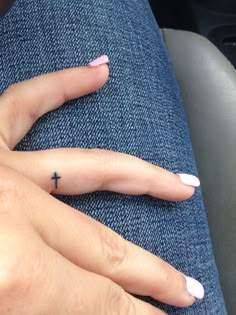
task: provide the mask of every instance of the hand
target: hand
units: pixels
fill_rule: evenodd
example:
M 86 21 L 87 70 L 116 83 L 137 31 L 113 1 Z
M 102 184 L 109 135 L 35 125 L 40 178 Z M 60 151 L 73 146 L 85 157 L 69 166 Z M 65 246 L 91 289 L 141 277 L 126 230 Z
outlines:
M 75 315 L 120 314 L 125 315 L 130 314 L 151 315 L 164 314 L 163 312 L 131 296 L 128 292 L 152 297 L 160 301 L 178 306 L 188 306 L 195 302 L 195 298 L 191 294 L 202 298 L 203 290 L 199 284 L 190 279 L 186 280 L 182 274 L 154 255 L 125 240 L 108 228 L 89 217 L 57 200 L 17 172 L 0 166 L 0 200 L 1 204 L 0 219 L 0 315 L 63 315 L 68 314 Z
M 78 194 L 98 190 L 111 190 L 123 193 L 138 194 L 146 194 L 169 200 L 182 200 L 190 197 L 194 192 L 194 188 L 183 184 L 178 176 L 134 157 L 104 150 L 64 149 L 35 152 L 15 152 L 11 151 L 33 124 L 35 120 L 48 111 L 54 109 L 68 100 L 95 91 L 104 84 L 108 76 L 108 68 L 104 65 L 95 68 L 89 67 L 76 68 L 42 76 L 11 86 L 0 98 L 0 141 L 1 145 L 0 160 L 0 196 L 1 200 L 0 219 L 0 314 L 16 315 L 92 314 L 149 314 L 164 314 L 153 307 L 134 298 L 126 292 L 150 296 L 161 301 L 178 306 L 188 306 L 195 302 L 195 297 L 202 297 L 203 292 L 200 284 L 184 276 L 162 260 L 125 240 L 109 229 L 85 215 L 60 202 L 46 192 Z M 55 170 L 60 176 L 57 188 L 51 178 Z M 71 162 L 69 166 L 63 164 L 69 158 Z M 36 171 L 30 165 L 37 165 Z M 80 176 L 73 176 L 76 171 Z

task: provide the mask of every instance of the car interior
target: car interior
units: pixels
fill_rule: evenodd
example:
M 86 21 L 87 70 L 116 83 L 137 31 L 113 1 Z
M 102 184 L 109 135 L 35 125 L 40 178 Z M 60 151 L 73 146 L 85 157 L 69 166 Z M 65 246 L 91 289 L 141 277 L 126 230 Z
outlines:
M 236 0 L 184 0 L 180 1 L 162 0 L 149 0 L 158 23 L 162 30 L 162 34 L 174 66 L 186 113 L 201 184 L 217 266 L 228 313 L 232 315 L 236 314 L 236 230 L 236 123 L 236 74 L 235 70 L 236 64 Z
M 236 293 L 236 179 L 236 76 L 235 68 L 236 64 L 236 0 L 183 0 L 179 1 L 165 0 L 149 0 L 153 11 L 159 25 L 176 73 L 187 117 L 192 142 L 198 168 L 205 205 L 209 223 L 212 241 L 222 287 L 229 315 L 236 315 L 236 301 L 234 297 Z M 0 14 L 5 14 L 13 4 L 15 0 L 0 0 Z

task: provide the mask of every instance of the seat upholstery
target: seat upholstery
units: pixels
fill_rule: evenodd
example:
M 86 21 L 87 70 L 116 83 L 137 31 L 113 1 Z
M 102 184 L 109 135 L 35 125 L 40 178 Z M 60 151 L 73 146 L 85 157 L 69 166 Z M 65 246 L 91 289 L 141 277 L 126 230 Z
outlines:
M 208 217 L 215 255 L 228 311 L 232 315 L 236 314 L 236 188 L 236 73 L 235 69 L 216 47 L 203 37 L 191 32 L 163 29 L 162 33 L 175 68 L 185 108 L 195 155 L 202 187 L 204 200 Z

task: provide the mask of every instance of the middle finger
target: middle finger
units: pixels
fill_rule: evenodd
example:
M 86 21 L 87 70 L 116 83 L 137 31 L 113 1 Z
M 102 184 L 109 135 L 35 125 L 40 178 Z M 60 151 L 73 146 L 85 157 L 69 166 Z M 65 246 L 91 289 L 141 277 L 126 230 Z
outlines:
M 199 184 L 199 180 L 195 177 L 191 175 L 184 175 L 188 182 L 183 183 L 180 176 L 140 159 L 130 155 L 106 150 L 94 149 L 57 149 L 52 150 L 33 152 L 6 152 L 0 153 L 0 164 L 13 168 L 36 183 L 45 190 L 51 193 L 71 195 L 88 193 L 89 192 L 105 190 L 134 195 L 148 194 L 156 198 L 172 201 L 178 201 L 190 198 Z

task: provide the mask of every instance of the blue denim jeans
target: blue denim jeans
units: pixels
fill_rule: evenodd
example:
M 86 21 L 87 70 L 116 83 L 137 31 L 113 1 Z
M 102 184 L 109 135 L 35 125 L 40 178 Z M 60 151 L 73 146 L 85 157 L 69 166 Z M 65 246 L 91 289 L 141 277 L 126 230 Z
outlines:
M 39 1 L 17 0 L 15 6 L 5 17 L 0 19 L 0 92 L 14 82 L 27 79 L 40 74 L 64 68 L 82 65 L 105 53 L 110 57 L 110 79 L 104 88 L 96 93 L 70 102 L 57 110 L 46 115 L 35 124 L 32 129 L 17 147 L 18 150 L 33 150 L 62 147 L 106 148 L 135 155 L 145 160 L 175 172 L 197 174 L 184 113 L 173 69 L 147 0 L 70 0 L 43 0 Z M 61 200 L 81 210 L 112 228 L 126 238 L 161 257 L 186 274 L 194 277 L 202 282 L 206 290 L 206 297 L 188 309 L 180 309 L 160 304 L 150 299 L 147 300 L 173 315 L 222 315 L 226 314 L 211 245 L 206 216 L 199 188 L 192 199 L 184 202 L 173 203 L 155 199 L 147 196 L 129 196 L 106 192 L 102 192 L 71 197 L 59 196 Z

